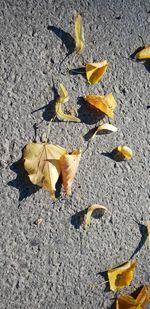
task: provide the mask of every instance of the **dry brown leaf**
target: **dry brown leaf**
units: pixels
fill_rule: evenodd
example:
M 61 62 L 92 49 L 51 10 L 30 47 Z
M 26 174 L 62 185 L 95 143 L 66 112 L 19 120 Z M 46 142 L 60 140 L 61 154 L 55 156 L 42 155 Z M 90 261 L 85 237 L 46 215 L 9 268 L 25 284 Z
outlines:
M 100 125 L 96 128 L 94 133 L 90 139 L 90 141 L 93 140 L 98 132 L 104 132 L 102 133 L 106 132 L 105 133 L 117 132 L 117 128 L 114 126 L 108 123 L 107 123 Z
M 133 156 L 133 152 L 132 151 L 129 147 L 125 146 L 120 146 L 122 145 L 118 146 L 113 150 L 113 151 L 116 155 L 121 157 L 127 160 L 131 160 Z
M 116 304 L 116 309 L 142 309 L 146 308 L 146 307 L 149 302 L 149 294 L 148 287 L 147 285 L 143 285 L 143 286 L 139 293 L 137 297 L 135 298 L 129 295 L 122 295 L 117 299 Z
M 83 27 L 82 18 L 79 14 L 75 16 L 75 39 L 76 51 L 78 54 L 81 53 L 84 47 L 84 32 Z
M 78 169 L 79 164 L 81 157 L 81 151 L 79 150 L 75 150 L 71 153 L 68 153 L 61 156 L 60 160 L 60 164 L 62 173 L 62 178 L 63 182 L 64 190 L 67 195 L 71 195 L 71 188 L 73 180 Z
M 133 275 L 136 265 L 137 265 L 136 261 L 129 261 L 113 269 L 108 270 L 108 276 L 110 287 L 111 290 L 114 291 L 118 290 L 130 284 L 133 279 Z
M 97 63 L 90 63 L 86 64 L 86 75 L 87 79 L 90 84 L 94 84 L 98 83 L 105 72 L 107 68 L 108 64 L 107 60 L 102 61 Z
M 114 110 L 116 106 L 117 105 L 115 100 L 112 94 L 113 93 L 110 93 L 104 96 L 98 96 L 88 95 L 83 97 L 85 100 L 86 101 L 93 106 L 98 109 L 105 114 L 111 118 L 115 117 L 114 116 Z
M 150 59 L 150 44 L 148 45 L 144 48 L 143 49 L 136 53 L 135 58 L 139 60 L 146 59 Z
M 59 92 L 59 96 L 56 102 L 55 109 L 56 114 L 58 118 L 63 120 L 65 121 L 80 122 L 80 119 L 74 116 L 69 114 L 65 114 L 62 110 L 62 105 L 67 102 L 68 102 L 69 98 L 68 92 L 67 91 L 63 84 L 60 84 Z
M 91 221 L 91 216 L 94 211 L 100 209 L 102 209 L 108 211 L 111 215 L 111 213 L 107 208 L 107 207 L 97 204 L 92 204 L 94 205 L 89 206 L 87 210 L 87 212 L 84 217 L 84 222 L 85 228 L 88 224 L 89 226 Z
M 23 157 L 24 167 L 28 174 L 30 181 L 35 185 L 37 185 L 44 188 L 49 191 L 53 199 L 55 198 L 55 186 L 61 172 L 60 164 L 59 161 L 61 156 L 67 153 L 67 151 L 63 148 L 57 145 L 42 143 L 41 144 L 37 143 L 32 143 L 26 145 L 23 150 Z

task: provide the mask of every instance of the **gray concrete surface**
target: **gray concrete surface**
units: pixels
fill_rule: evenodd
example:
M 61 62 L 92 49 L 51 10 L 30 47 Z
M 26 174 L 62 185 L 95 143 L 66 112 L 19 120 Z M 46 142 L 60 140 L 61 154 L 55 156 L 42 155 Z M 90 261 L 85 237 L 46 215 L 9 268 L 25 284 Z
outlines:
M 128 58 L 142 43 L 140 37 L 150 44 L 150 1 L 115 0 L 77 1 L 45 0 L 41 1 L 1 0 L 0 54 L 1 64 L 0 76 L 1 106 L 1 123 L 0 146 L 1 163 L 0 244 L 0 309 L 7 309 L 50 309 L 73 309 L 110 308 L 115 294 L 109 291 L 106 284 L 102 284 L 106 280 L 102 273 L 109 268 L 129 259 L 135 253 L 134 257 L 139 261 L 132 286 L 117 293 L 131 292 L 142 283 L 149 283 L 150 253 L 146 239 L 146 224 L 150 216 L 149 167 L 150 100 L 150 65 L 146 63 L 138 63 Z M 81 124 L 67 123 L 57 121 L 52 125 L 49 142 L 58 144 L 68 149 L 78 147 L 80 131 L 84 135 L 95 126 L 95 115 L 78 97 L 88 93 L 98 94 L 112 91 L 118 103 L 113 123 L 118 127 L 118 134 L 97 136 L 82 158 L 79 171 L 73 185 L 73 194 L 71 198 L 65 199 L 62 192 L 54 205 L 51 200 L 47 191 L 33 187 L 24 180 L 19 161 L 24 145 L 36 139 L 38 142 L 53 112 L 55 91 L 61 81 L 65 84 L 70 94 L 70 106 L 76 106 L 82 120 Z M 97 86 L 89 86 L 81 75 L 64 75 L 59 72 L 59 65 L 66 54 L 73 51 L 74 15 L 77 11 L 82 14 L 84 21 L 86 48 L 83 54 L 76 64 L 76 68 L 92 60 L 109 59 L 111 63 L 106 74 Z M 93 219 L 88 234 L 84 238 L 82 226 L 78 226 L 77 213 L 93 203 L 102 203 L 112 211 L 112 218 L 106 214 L 100 219 Z M 134 152 L 133 161 L 118 163 L 101 154 L 109 152 L 118 144 L 127 144 Z M 64 71 L 71 58 L 71 54 L 61 66 Z M 42 224 L 35 226 L 34 221 L 40 217 L 44 218 Z M 86 147 L 86 140 L 82 147 Z

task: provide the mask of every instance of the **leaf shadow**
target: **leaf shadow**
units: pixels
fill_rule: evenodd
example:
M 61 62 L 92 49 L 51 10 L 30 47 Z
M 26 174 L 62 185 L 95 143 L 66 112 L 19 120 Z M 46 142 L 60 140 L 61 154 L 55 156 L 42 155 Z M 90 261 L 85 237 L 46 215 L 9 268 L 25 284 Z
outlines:
M 83 97 L 79 97 L 77 103 L 80 106 L 78 110 L 78 115 L 81 121 L 82 122 L 86 124 L 94 124 L 101 120 L 105 117 L 105 114 L 98 110 L 99 109 L 94 108 L 83 99 Z
M 82 75 L 86 80 L 86 72 L 85 67 L 78 67 L 80 68 L 70 69 L 69 74 L 74 76 L 78 75 Z
M 138 245 L 134 251 L 130 258 L 131 259 L 141 250 L 145 243 L 147 239 L 148 235 L 148 230 L 146 225 L 140 223 L 135 221 L 138 225 L 141 236 L 141 238 Z
M 67 55 L 65 56 L 68 56 L 74 52 L 75 48 L 75 41 L 74 39 L 69 33 L 58 27 L 50 25 L 48 25 L 47 30 L 52 31 L 58 38 L 62 40 L 62 42 L 65 46 L 67 50 Z
M 144 64 L 145 69 L 149 72 L 147 73 L 150 73 L 150 60 L 145 60 L 143 66 Z
M 137 62 L 139 62 L 141 60 L 135 59 L 136 52 L 137 53 L 142 50 L 145 46 L 141 46 L 137 48 L 129 57 L 129 58 L 133 60 L 133 59 Z
M 108 279 L 107 271 L 101 271 L 103 272 L 99 272 L 95 275 L 97 276 L 101 276 L 104 280 L 104 284 L 105 282 L 106 284 L 104 292 L 107 292 L 105 293 L 110 292 L 110 289 Z
M 88 209 L 84 209 L 78 212 L 73 215 L 72 215 L 71 219 L 71 223 L 74 227 L 75 229 L 79 229 L 80 227 L 83 223 L 85 214 L 86 214 L 87 210 Z
M 112 152 L 101 153 L 101 155 L 102 155 L 111 159 L 116 162 L 121 162 L 125 161 L 125 159 L 123 155 L 122 157 L 119 153 L 118 155 L 114 149 Z
M 16 179 L 14 179 L 8 182 L 7 184 L 15 188 L 19 191 L 19 202 L 18 207 L 20 207 L 20 202 L 24 199 L 37 192 L 37 191 L 41 188 L 37 186 L 32 184 L 29 180 L 28 176 L 23 167 L 22 160 L 21 158 L 20 160 L 19 160 L 15 162 L 10 166 L 10 170 L 16 173 L 17 175 Z
M 32 111 L 31 115 L 32 114 L 39 111 L 44 109 L 43 113 L 42 115 L 44 120 L 49 122 L 51 120 L 55 117 L 56 113 L 55 112 L 55 108 L 56 100 L 58 97 L 58 91 L 56 87 L 55 86 L 54 82 L 53 81 L 52 91 L 53 99 L 48 102 L 49 103 L 33 111 Z M 55 122 L 59 122 L 60 121 L 56 119 Z

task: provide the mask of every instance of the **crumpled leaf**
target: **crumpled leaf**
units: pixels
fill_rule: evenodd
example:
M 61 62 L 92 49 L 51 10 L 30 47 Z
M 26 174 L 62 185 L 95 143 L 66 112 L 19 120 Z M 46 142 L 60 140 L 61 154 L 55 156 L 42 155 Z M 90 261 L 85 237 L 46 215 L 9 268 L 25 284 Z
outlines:
M 147 285 L 143 285 L 143 286 L 139 293 L 137 297 L 135 298 L 129 295 L 122 295 L 117 299 L 116 304 L 116 309 L 142 309 L 146 308 L 147 305 L 149 301 L 149 294 L 148 287 Z
M 129 261 L 115 268 L 108 270 L 108 276 L 110 287 L 111 290 L 114 291 L 118 290 L 130 284 L 133 279 L 133 275 L 135 268 L 137 264 L 136 261 Z
M 94 133 L 90 139 L 90 141 L 93 140 L 98 132 L 104 132 L 102 133 L 106 132 L 105 133 L 117 132 L 118 129 L 114 126 L 112 124 L 106 123 L 105 124 L 99 125 L 96 129 Z
M 107 60 L 102 61 L 97 63 L 90 63 L 86 64 L 86 75 L 87 79 L 90 84 L 94 84 L 98 83 L 105 72 L 107 68 L 108 64 Z
M 107 208 L 107 207 L 97 204 L 95 204 L 91 205 L 89 208 L 88 206 L 87 212 L 84 217 L 84 224 L 85 226 L 90 225 L 91 220 L 91 216 L 94 211 L 98 209 L 102 209 L 108 211 L 111 215 L 111 213 Z
M 150 59 L 150 44 L 148 45 L 143 49 L 136 53 L 135 58 L 138 60 L 146 59 Z
M 75 39 L 76 51 L 78 54 L 81 53 L 82 49 L 83 51 L 84 45 L 84 33 L 82 19 L 81 14 L 80 16 L 79 14 L 75 16 Z
M 88 95 L 83 97 L 85 100 L 86 101 L 93 106 L 98 109 L 102 112 L 104 113 L 111 118 L 115 117 L 114 116 L 114 110 L 117 104 L 114 97 L 112 93 L 110 93 L 104 96 L 100 96 Z
M 133 156 L 132 150 L 128 147 L 127 146 L 123 146 L 119 145 L 121 146 L 116 147 L 113 152 L 117 154 L 119 156 L 125 158 L 123 159 L 131 160 Z
M 148 237 L 149 249 L 150 247 L 150 219 L 147 224 L 147 229 Z
M 66 153 L 68 152 L 63 148 L 57 145 L 42 143 L 32 143 L 26 145 L 23 150 L 23 155 L 22 160 L 23 158 L 24 167 L 28 174 L 30 181 L 35 185 L 37 185 L 44 188 L 49 191 L 53 199 L 55 198 L 55 186 L 61 172 L 60 163 L 59 164 L 60 157 Z
M 66 103 L 67 101 L 68 103 L 69 97 L 68 93 L 67 91 L 63 84 L 60 84 L 59 92 L 59 96 L 56 102 L 55 109 L 56 114 L 59 119 L 63 119 L 65 121 L 80 122 L 80 119 L 72 115 L 66 114 L 62 111 L 62 104 Z
M 72 183 L 78 168 L 81 157 L 81 150 L 77 150 L 79 149 L 72 151 L 72 153 L 68 153 L 61 156 L 60 160 L 60 164 L 62 173 L 62 178 L 63 182 L 64 190 L 67 195 L 71 195 L 71 191 Z

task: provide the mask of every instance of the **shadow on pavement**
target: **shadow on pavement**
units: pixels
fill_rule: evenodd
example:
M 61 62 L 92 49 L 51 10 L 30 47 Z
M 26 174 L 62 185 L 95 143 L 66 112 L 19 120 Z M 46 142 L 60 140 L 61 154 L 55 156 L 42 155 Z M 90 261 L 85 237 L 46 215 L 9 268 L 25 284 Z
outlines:
M 145 225 L 138 222 L 136 222 L 138 225 L 141 236 L 140 242 L 139 243 L 137 247 L 133 253 L 130 258 L 131 259 L 141 250 L 145 243 L 147 239 L 148 235 L 147 225 L 146 227 Z
M 78 117 L 82 120 L 80 121 L 86 124 L 94 124 L 101 120 L 105 117 L 105 114 L 98 110 L 99 109 L 94 108 L 84 100 L 83 97 L 79 97 L 78 100 L 77 104 L 80 106 L 78 110 Z

